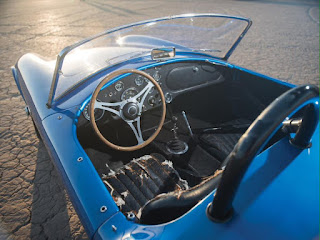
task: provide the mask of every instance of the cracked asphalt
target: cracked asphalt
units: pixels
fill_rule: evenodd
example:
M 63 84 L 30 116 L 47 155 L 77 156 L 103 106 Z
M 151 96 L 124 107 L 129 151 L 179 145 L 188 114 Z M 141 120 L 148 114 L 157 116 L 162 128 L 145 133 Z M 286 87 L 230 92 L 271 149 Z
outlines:
M 86 234 L 72 206 L 42 142 L 37 139 L 31 119 L 26 116 L 23 109 L 25 105 L 15 85 L 10 68 L 22 54 L 29 52 L 34 52 L 52 59 L 61 49 L 83 38 L 110 28 L 136 21 L 176 14 L 192 12 L 200 13 L 207 12 L 220 13 L 250 17 L 253 21 L 253 25 L 229 61 L 252 70 L 296 84 L 319 84 L 319 2 L 310 0 L 263 0 L 259 1 L 247 0 L 166 0 L 162 1 L 150 0 L 112 0 L 108 1 L 96 0 L 28 0 L 0 0 L 0 166 L 0 239 L 87 239 Z

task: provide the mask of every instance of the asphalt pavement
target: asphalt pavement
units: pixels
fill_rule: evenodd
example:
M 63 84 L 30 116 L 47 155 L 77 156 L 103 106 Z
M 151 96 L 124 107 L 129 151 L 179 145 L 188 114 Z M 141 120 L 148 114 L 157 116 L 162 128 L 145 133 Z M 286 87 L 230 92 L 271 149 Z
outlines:
M 87 237 L 75 211 L 72 206 L 42 142 L 37 139 L 31 120 L 24 112 L 24 103 L 18 92 L 11 74 L 10 66 L 14 65 L 18 58 L 26 53 L 31 52 L 53 59 L 61 49 L 91 35 L 116 26 L 147 19 L 185 13 L 220 13 L 248 17 L 253 20 L 253 26 L 228 61 L 233 63 L 294 84 L 319 84 L 319 1 L 303 0 L 256 0 L 200 0 L 196 1 L 170 0 L 157 1 L 153 0 L 114 0 L 110 1 L 94 0 L 0 0 L 0 166 L 0 239 L 83 239 Z

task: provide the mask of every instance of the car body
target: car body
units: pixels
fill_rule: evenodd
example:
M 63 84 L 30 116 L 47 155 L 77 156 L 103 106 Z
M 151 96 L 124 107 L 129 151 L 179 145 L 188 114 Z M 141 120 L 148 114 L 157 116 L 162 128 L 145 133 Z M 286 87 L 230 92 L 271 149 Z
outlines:
M 72 202 L 89 237 L 95 239 L 311 239 L 317 238 L 319 231 L 319 146 L 318 108 L 319 90 L 316 86 L 295 86 L 229 63 L 228 59 L 251 25 L 251 20 L 245 18 L 213 14 L 187 14 L 145 21 L 115 28 L 79 42 L 62 50 L 55 61 L 48 61 L 34 54 L 27 54 L 21 57 L 12 69 L 15 81 L 27 105 L 27 109 L 62 179 Z M 156 185 L 157 191 L 148 185 L 151 178 Z M 131 171 L 138 166 L 142 174 Z M 147 191 L 153 192 L 149 198 Z M 122 184 L 112 183 L 116 180 Z

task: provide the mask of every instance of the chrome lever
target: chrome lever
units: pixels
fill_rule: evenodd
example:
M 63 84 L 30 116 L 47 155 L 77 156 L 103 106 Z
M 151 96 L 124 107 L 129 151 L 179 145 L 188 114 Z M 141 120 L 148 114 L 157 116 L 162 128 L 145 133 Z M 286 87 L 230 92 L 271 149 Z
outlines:
M 190 125 L 186 115 L 185 111 L 182 111 L 182 113 L 183 117 L 188 129 L 189 133 L 193 140 L 195 140 L 195 138 Z

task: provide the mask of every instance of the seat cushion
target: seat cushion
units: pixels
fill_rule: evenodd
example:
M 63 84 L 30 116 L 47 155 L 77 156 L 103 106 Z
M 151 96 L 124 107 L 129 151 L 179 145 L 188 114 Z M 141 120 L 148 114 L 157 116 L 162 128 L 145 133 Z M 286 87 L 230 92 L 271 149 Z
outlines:
M 234 119 L 236 120 L 229 121 L 219 125 L 214 131 L 210 131 L 210 128 L 204 131 L 204 133 L 200 135 L 199 139 L 207 151 L 214 156 L 221 162 L 227 157 L 241 137 L 250 125 L 252 121 L 245 119 Z
M 205 143 L 209 148 L 207 148 L 208 151 L 219 159 L 220 159 L 220 161 L 225 159 L 233 149 L 236 144 L 242 135 L 243 134 L 235 133 L 219 133 L 217 134 L 203 134 L 200 138 L 201 142 Z
M 106 174 L 103 174 L 102 179 L 120 210 L 125 214 L 131 212 L 135 214 L 137 218 L 140 218 L 140 214 L 139 210 L 151 199 L 162 193 L 165 193 L 175 191 L 185 190 L 189 189 L 187 181 L 181 179 L 177 171 L 172 167 L 172 162 L 168 161 L 160 154 L 154 154 L 150 155 L 146 155 L 138 159 L 134 159 L 123 167 L 115 171 L 114 171 L 107 166 Z

